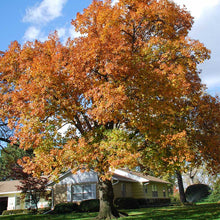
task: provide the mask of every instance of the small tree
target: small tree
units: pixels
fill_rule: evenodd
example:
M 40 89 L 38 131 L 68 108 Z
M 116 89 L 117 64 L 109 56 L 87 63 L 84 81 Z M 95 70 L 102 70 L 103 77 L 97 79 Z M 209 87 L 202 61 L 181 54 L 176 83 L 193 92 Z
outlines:
M 38 203 L 40 199 L 40 198 L 48 196 L 47 195 L 47 188 L 48 178 L 44 177 L 35 177 L 31 174 L 25 173 L 21 167 L 19 168 L 15 168 L 14 171 L 17 178 L 20 179 L 20 185 L 16 187 L 19 191 L 20 189 L 24 195 L 24 198 L 28 200 L 30 203 L 30 208 L 32 208 L 32 204 L 34 204 L 34 209 L 38 210 Z

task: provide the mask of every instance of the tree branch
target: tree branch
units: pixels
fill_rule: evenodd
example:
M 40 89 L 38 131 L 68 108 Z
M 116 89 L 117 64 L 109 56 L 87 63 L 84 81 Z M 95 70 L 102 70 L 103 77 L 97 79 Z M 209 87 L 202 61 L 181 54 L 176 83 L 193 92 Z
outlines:
M 9 139 L 0 137 L 0 141 L 6 142 L 7 143 L 11 143 L 11 141 Z

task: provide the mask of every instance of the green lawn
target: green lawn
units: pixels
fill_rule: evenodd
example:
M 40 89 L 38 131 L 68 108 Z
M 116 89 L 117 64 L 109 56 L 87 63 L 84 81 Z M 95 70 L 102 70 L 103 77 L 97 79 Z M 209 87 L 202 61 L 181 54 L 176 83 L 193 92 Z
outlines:
M 183 206 L 185 207 L 178 206 L 174 206 L 158 208 L 148 208 L 132 210 L 125 210 L 130 215 L 125 218 L 120 218 L 120 220 L 140 219 L 145 220 L 165 220 L 163 219 L 170 220 L 174 219 L 179 220 L 203 220 L 216 219 L 220 219 L 220 204 L 200 204 L 193 206 Z M 47 219 L 56 220 L 71 219 L 78 220 L 82 219 L 83 220 L 89 220 L 95 217 L 98 213 L 71 213 L 73 214 L 59 215 L 24 215 L 4 216 L 0 216 L 0 220 L 6 219 L 9 220 L 24 220 L 28 219 L 35 220 L 49 220 Z

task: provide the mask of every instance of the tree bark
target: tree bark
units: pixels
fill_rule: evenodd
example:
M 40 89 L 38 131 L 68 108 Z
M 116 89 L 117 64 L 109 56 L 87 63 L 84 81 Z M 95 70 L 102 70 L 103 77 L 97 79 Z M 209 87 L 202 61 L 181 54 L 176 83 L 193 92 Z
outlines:
M 181 173 L 178 169 L 176 172 L 177 180 L 178 180 L 178 184 L 180 199 L 181 203 L 184 203 L 182 204 L 186 203 L 186 198 L 184 190 L 183 182 Z
M 112 184 L 110 180 L 105 180 L 99 179 L 98 188 L 99 192 L 100 206 L 99 215 L 98 213 L 97 219 L 112 219 L 119 218 L 120 216 L 119 212 L 117 210 L 114 206 L 113 202 L 114 198 L 113 188 Z

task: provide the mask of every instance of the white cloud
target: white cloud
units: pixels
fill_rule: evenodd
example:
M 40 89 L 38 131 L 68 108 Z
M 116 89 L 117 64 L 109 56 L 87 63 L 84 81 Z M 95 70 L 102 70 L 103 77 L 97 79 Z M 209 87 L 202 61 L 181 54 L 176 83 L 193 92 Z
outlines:
M 23 19 L 23 22 L 27 22 L 31 23 L 31 25 L 26 31 L 23 37 L 25 41 L 32 41 L 36 39 L 43 41 L 47 40 L 48 38 L 43 31 L 42 32 L 44 26 L 48 23 L 52 21 L 56 18 L 62 15 L 62 10 L 67 0 L 42 0 L 41 2 L 32 7 L 26 9 L 26 14 Z M 64 28 L 57 29 L 59 37 L 61 37 L 65 36 L 66 32 Z
M 116 4 L 119 0 L 112 0 L 112 5 Z
M 203 5 L 203 9 L 201 10 L 199 16 L 195 20 L 195 22 L 189 35 L 192 39 L 197 39 L 204 44 L 207 48 L 211 50 L 211 59 L 206 62 L 198 67 L 202 70 L 201 79 L 202 77 L 202 82 L 206 84 L 210 93 L 214 95 L 220 93 L 220 47 L 218 46 L 220 42 L 220 23 L 218 22 L 220 19 L 220 0 L 205 1 L 201 0 L 201 5 Z M 197 2 L 200 9 L 201 9 L 200 3 Z M 196 12 L 196 7 L 194 9 Z M 193 1 L 198 1 L 194 0 Z
M 63 7 L 67 1 L 68 0 L 43 0 L 41 3 L 34 6 L 26 10 L 26 14 L 24 18 L 23 19 L 24 22 L 28 22 L 37 24 L 42 23 L 47 23 L 51 21 L 60 16 L 61 16 Z
M 198 19 L 205 11 L 206 10 L 214 7 L 219 4 L 220 4 L 220 0 L 188 0 L 174 0 L 174 2 L 175 2 L 181 6 L 185 5 L 186 7 L 191 13 L 195 18 L 196 19 Z
M 48 35 L 47 37 L 44 32 L 42 32 L 41 28 L 36 27 L 34 26 L 30 26 L 26 31 L 23 37 L 24 41 L 34 41 L 36 39 L 42 41 L 42 42 L 48 39 Z
M 38 38 L 40 34 L 40 29 L 34 26 L 30 26 L 26 31 L 24 35 L 24 40 L 27 41 L 31 41 Z
M 81 36 L 80 32 L 76 32 L 75 28 L 73 28 L 75 27 L 71 25 L 69 29 L 69 36 L 72 38 L 80 37 Z
M 58 37 L 61 38 L 66 37 L 66 29 L 62 27 L 63 28 L 58 28 L 56 29 L 58 34 Z

